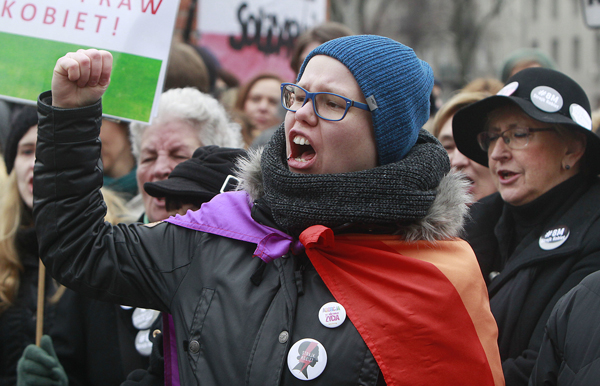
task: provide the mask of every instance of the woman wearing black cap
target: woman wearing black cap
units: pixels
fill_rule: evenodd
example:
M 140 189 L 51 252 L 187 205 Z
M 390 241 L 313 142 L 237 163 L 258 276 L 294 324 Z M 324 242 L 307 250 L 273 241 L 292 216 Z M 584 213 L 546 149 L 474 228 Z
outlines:
M 548 317 L 557 300 L 590 273 L 600 269 L 600 243 L 597 236 L 600 231 L 600 211 L 597 204 L 600 193 L 600 183 L 596 175 L 600 170 L 600 139 L 591 130 L 590 106 L 587 98 L 580 86 L 564 74 L 549 69 L 534 68 L 521 71 L 512 77 L 498 94 L 466 107 L 455 115 L 453 128 L 456 144 L 461 152 L 476 162 L 489 167 L 499 192 L 482 200 L 472 211 L 472 220 L 466 227 L 466 237 L 474 249 L 488 283 L 491 307 L 499 327 L 499 344 L 507 385 L 526 385 L 536 359 Z

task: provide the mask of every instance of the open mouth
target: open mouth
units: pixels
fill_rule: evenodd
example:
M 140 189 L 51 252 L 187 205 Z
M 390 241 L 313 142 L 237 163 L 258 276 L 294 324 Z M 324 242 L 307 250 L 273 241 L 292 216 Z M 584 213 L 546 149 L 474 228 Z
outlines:
M 506 180 L 511 178 L 516 175 L 516 173 L 508 171 L 499 171 L 498 174 L 500 178 L 501 179 Z
M 288 160 L 293 159 L 299 162 L 307 162 L 314 158 L 316 154 L 308 139 L 300 135 L 296 135 L 291 142 L 290 147 L 291 152 L 289 156 Z

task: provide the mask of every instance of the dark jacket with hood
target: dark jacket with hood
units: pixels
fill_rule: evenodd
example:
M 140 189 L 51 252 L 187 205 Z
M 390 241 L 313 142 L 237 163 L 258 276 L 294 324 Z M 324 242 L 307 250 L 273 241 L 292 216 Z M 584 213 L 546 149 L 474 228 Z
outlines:
M 66 110 L 50 108 L 47 94 L 42 94 L 38 106 L 41 114 L 34 181 L 34 213 L 42 254 L 49 271 L 62 283 L 89 296 L 118 303 L 159 310 L 173 314 L 181 385 L 226 385 L 306 385 L 288 370 L 287 357 L 293 343 L 305 338 L 315 339 L 327 348 L 327 366 L 314 383 L 330 385 L 383 385 L 383 379 L 376 360 L 352 322 L 348 320 L 336 329 L 323 328 L 315 312 L 324 304 L 336 301 L 304 252 L 293 256 L 290 252 L 268 263 L 253 257 L 256 244 L 176 226 L 165 222 L 111 226 L 102 221 L 105 208 L 98 190 L 102 181 L 98 135 L 101 110 L 100 103 L 82 109 Z M 407 225 L 406 237 L 415 240 L 441 240 L 456 237 L 461 230 L 467 197 L 464 179 L 452 173 L 442 178 L 427 216 Z M 254 201 L 253 218 L 258 222 L 277 228 L 268 205 L 262 198 L 260 155 L 244 166 L 245 187 Z

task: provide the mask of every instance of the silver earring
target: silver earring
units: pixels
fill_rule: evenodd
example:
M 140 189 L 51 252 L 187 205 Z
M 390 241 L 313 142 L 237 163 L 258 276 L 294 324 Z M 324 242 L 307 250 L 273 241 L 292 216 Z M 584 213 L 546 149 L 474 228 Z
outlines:
M 565 170 L 570 170 L 571 166 L 570 168 L 570 165 L 566 164 L 568 165 L 565 165 Z

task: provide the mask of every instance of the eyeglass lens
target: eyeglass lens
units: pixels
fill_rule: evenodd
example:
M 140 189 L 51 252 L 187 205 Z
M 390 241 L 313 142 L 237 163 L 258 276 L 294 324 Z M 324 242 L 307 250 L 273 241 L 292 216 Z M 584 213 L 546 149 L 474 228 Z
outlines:
M 316 93 L 313 101 L 314 108 L 318 116 L 325 119 L 332 120 L 338 120 L 344 117 L 346 109 L 346 101 L 342 98 L 333 94 L 325 93 Z M 284 88 L 283 98 L 284 106 L 292 111 L 296 111 L 302 107 L 306 98 L 306 93 L 302 88 L 292 85 L 286 85 Z
M 530 131 L 527 127 L 516 127 L 505 131 L 500 134 L 487 131 L 481 132 L 478 136 L 478 141 L 481 147 L 484 151 L 488 151 L 496 142 L 498 138 L 502 137 L 503 141 L 509 148 L 517 150 L 526 147 L 529 141 Z

